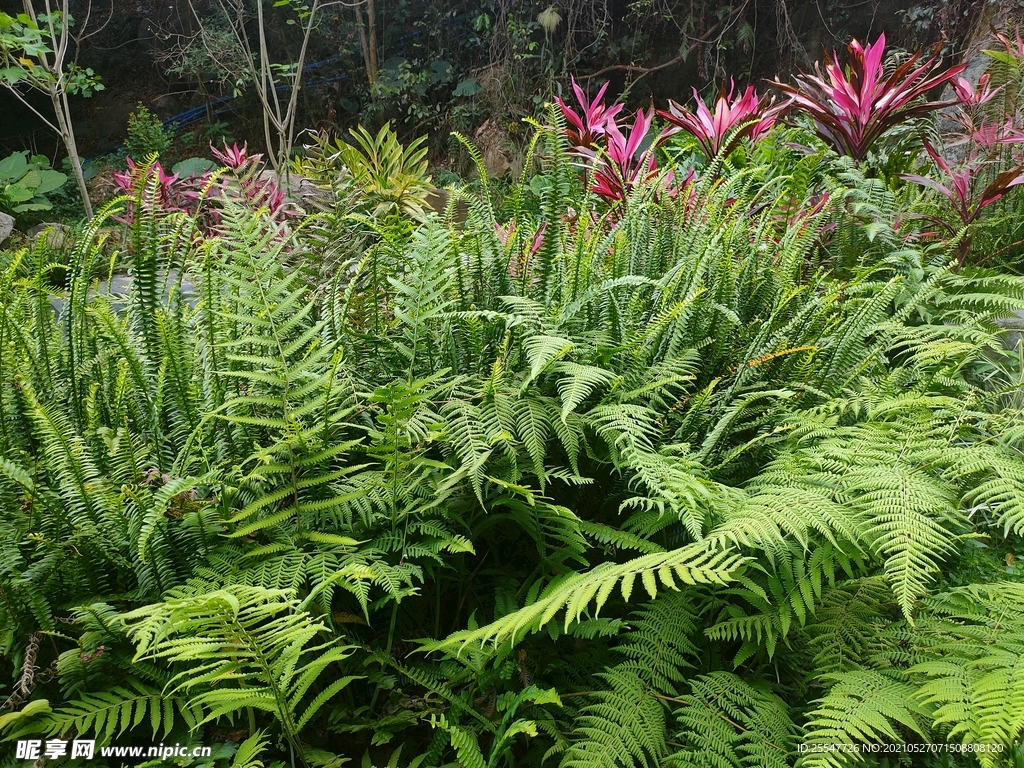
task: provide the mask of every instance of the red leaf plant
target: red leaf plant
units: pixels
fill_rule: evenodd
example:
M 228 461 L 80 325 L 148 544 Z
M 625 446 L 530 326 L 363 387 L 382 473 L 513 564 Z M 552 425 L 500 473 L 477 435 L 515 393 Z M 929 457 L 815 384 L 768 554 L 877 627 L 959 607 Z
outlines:
M 1019 73 L 1021 62 L 1024 58 L 1024 42 L 1019 29 L 1015 29 L 1013 39 L 1007 34 L 990 27 L 994 37 L 1003 47 L 1003 51 L 987 50 L 983 52 L 990 57 L 1008 66 L 1013 73 Z
M 541 223 L 536 229 L 528 242 L 524 242 L 518 254 L 510 254 L 508 269 L 508 273 L 511 278 L 524 278 L 528 275 L 533 259 L 544 245 L 547 228 L 547 223 Z M 495 224 L 495 232 L 502 245 L 507 249 L 514 246 L 517 240 L 516 236 L 518 228 L 517 222 L 513 221 L 505 225 Z
M 654 116 L 654 110 L 640 110 L 636 113 L 632 127 L 626 130 L 616 120 L 624 107 L 621 103 L 607 106 L 602 102 L 608 85 L 603 85 L 592 101 L 573 78 L 572 86 L 583 113 L 578 113 L 557 97 L 556 101 L 569 125 L 562 131 L 572 146 L 572 153 L 585 160 L 585 167 L 593 170 L 593 182 L 591 190 L 609 202 L 623 201 L 636 184 L 658 176 L 653 145 L 641 152 L 641 148 L 650 131 Z
M 1024 165 L 1018 165 L 998 173 L 983 187 L 978 189 L 988 176 L 985 171 L 990 161 L 976 152 L 971 154 L 963 164 L 955 168 L 951 167 L 930 142 L 925 140 L 924 145 L 927 152 L 946 179 L 945 183 L 918 174 L 899 174 L 902 178 L 937 192 L 948 200 L 962 227 L 968 227 L 976 222 L 984 209 L 996 202 L 1014 187 L 1024 184 Z M 918 217 L 938 225 L 954 237 L 958 227 L 939 217 L 922 215 Z M 969 233 L 960 240 L 957 264 L 963 265 L 970 248 L 970 237 Z
M 639 110 L 636 114 L 634 123 L 627 136 L 614 121 L 608 129 L 606 149 L 598 157 L 594 172 L 594 182 L 591 190 L 610 202 L 623 201 L 637 183 L 657 177 L 657 169 L 653 146 L 643 152 L 639 151 L 653 123 L 654 110 Z
M 284 193 L 273 180 L 261 178 L 258 172 L 262 154 L 249 155 L 247 145 L 240 148 L 235 144 L 221 151 L 211 145 L 212 155 L 228 170 L 229 176 L 216 178 L 212 171 L 189 178 L 181 178 L 176 174 L 168 174 L 159 161 L 140 166 L 130 158 L 126 158 L 128 171 L 113 173 L 115 183 L 121 191 L 131 196 L 126 213 L 115 219 L 129 225 L 135 220 L 136 190 L 148 188 L 153 183 L 154 195 L 144 194 L 139 198 L 144 206 L 157 206 L 167 212 L 183 212 L 199 216 L 200 231 L 211 233 L 219 222 L 216 206 L 209 206 L 210 201 L 227 196 L 243 201 L 251 210 L 265 209 L 271 218 L 296 216 L 299 212 L 289 205 Z
M 986 72 L 979 79 L 978 85 L 974 86 L 970 81 L 961 76 L 954 78 L 953 87 L 960 104 L 968 108 L 980 106 L 991 100 L 1002 90 L 1003 86 L 993 88 L 990 83 L 990 74 Z
M 604 105 L 603 98 L 608 86 L 607 82 L 601 87 L 593 101 L 589 100 L 586 94 L 572 77 L 571 84 L 583 114 L 578 114 L 560 98 L 556 97 L 555 100 L 569 125 L 565 130 L 565 134 L 573 148 L 589 150 L 597 148 L 599 144 L 616 125 L 615 119 L 625 106 L 620 103 L 608 107 Z
M 740 95 L 733 97 L 735 85 L 731 80 L 728 93 L 723 85 L 714 104 L 711 108 L 702 100 L 694 87 L 693 92 L 696 108 L 695 112 L 669 99 L 668 111 L 658 110 L 657 114 L 666 119 L 671 126 L 662 132 L 660 138 L 664 138 L 684 130 L 696 138 L 703 153 L 709 160 L 719 155 L 729 155 L 745 137 L 756 142 L 772 128 L 786 104 L 776 106 L 767 95 L 757 96 L 754 88 L 750 86 Z
M 253 210 L 264 208 L 273 219 L 280 216 L 291 217 L 299 215 L 298 211 L 288 204 L 284 193 L 272 179 L 260 177 L 259 170 L 263 155 L 258 153 L 250 155 L 246 143 L 240 149 L 236 143 L 229 148 L 225 146 L 223 152 L 212 146 L 211 151 L 214 158 L 232 172 L 232 176 L 237 180 L 242 199 Z
M 887 76 L 884 70 L 885 37 L 882 33 L 875 43 L 863 46 L 855 39 L 848 45 L 849 65 L 843 69 L 835 52 L 822 73 L 816 64 L 815 73 L 796 76 L 798 87 L 774 81 L 770 84 L 791 97 L 793 105 L 810 116 L 814 121 L 817 135 L 839 153 L 860 161 L 878 140 L 892 127 L 929 112 L 956 103 L 948 101 L 918 101 L 926 92 L 955 78 L 964 71 L 965 63 L 939 72 L 938 48 L 920 66 L 921 51 L 916 53 Z
M 998 152 L 1000 145 L 1024 143 L 1024 132 L 1016 127 L 1020 120 L 1020 115 L 1013 111 L 1003 112 L 996 121 L 990 118 L 994 110 L 983 110 L 982 106 L 993 99 L 1005 86 L 991 88 L 989 72 L 979 78 L 978 86 L 974 86 L 965 78 L 959 77 L 952 83 L 958 100 L 958 108 L 946 116 L 962 128 L 962 134 L 949 143 L 949 147 L 964 144 L 972 145 L 974 149 L 982 149 L 990 154 Z
M 617 120 L 624 107 L 621 103 L 607 106 L 602 101 L 608 85 L 602 87 L 592 102 L 573 79 L 572 86 L 582 110 L 582 115 L 569 107 L 560 99 L 555 99 L 569 124 L 563 131 L 572 146 L 571 153 L 583 160 L 580 164 L 593 174 L 590 190 L 610 203 L 623 202 L 633 189 L 660 176 L 654 150 L 663 136 L 655 136 L 645 148 L 655 116 L 655 109 L 639 110 L 635 113 L 632 126 L 628 127 Z M 676 198 L 682 193 L 688 209 L 693 205 L 695 177 L 692 168 L 683 179 L 677 180 L 673 171 L 665 174 L 658 192 Z
M 126 159 L 127 171 L 114 171 L 113 179 L 119 190 L 129 195 L 129 202 L 124 215 L 112 217 L 117 221 L 129 225 L 134 223 L 137 205 L 141 204 L 144 208 L 157 207 L 162 210 L 172 212 L 195 212 L 195 203 L 199 196 L 193 180 L 180 178 L 178 174 L 168 174 L 159 161 L 155 161 L 148 165 L 138 165 L 129 157 Z M 145 191 L 140 196 L 136 193 L 140 189 Z
M 951 236 L 956 236 L 958 229 L 968 229 L 979 220 L 984 210 L 999 200 L 1013 188 L 1024 184 L 1024 162 L 1019 149 L 1024 142 L 1024 132 L 1017 127 L 1022 117 L 1011 99 L 986 109 L 982 106 L 994 99 L 1005 86 L 992 88 L 990 73 L 985 72 L 974 85 L 964 77 L 957 77 L 952 84 L 957 97 L 957 108 L 946 115 L 960 129 L 944 137 L 944 146 L 964 148 L 952 156 L 955 161 L 941 155 L 929 140 L 924 140 L 924 147 L 941 179 L 915 174 L 901 174 L 902 178 L 938 193 L 948 201 L 958 221 L 954 223 L 934 216 L 915 216 L 935 224 Z M 972 236 L 968 230 L 959 242 L 957 265 L 963 264 L 969 252 Z M 1015 56 L 1015 45 L 1005 36 L 999 36 L 1009 56 Z

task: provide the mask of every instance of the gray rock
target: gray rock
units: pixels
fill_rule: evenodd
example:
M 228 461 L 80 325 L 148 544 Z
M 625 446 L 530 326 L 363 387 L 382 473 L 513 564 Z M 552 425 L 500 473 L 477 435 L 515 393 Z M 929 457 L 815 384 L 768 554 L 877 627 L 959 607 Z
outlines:
M 4 213 L 0 213 L 0 243 L 3 243 L 12 232 L 14 228 L 14 218 L 9 215 Z
M 1004 348 L 1011 351 L 1024 339 L 1024 310 L 1019 310 L 1008 316 L 997 320 L 997 325 L 1004 330 L 1002 340 Z
M 108 280 L 99 281 L 90 286 L 87 292 L 88 299 L 98 296 L 108 296 L 112 308 L 117 312 L 123 312 L 132 298 L 134 279 L 132 275 L 124 273 L 113 274 Z M 198 287 L 189 276 L 182 274 L 176 268 L 158 273 L 158 286 L 162 294 L 162 300 L 165 305 L 170 304 L 172 295 L 180 289 L 180 299 L 193 308 L 199 303 Z M 68 301 L 65 296 L 53 296 L 50 300 L 50 304 L 58 320 L 62 317 Z
M 43 222 L 29 229 L 27 233 L 28 237 L 34 241 L 41 237 L 45 237 L 48 247 L 54 250 L 59 250 L 71 244 L 73 228 L 65 224 L 50 222 Z

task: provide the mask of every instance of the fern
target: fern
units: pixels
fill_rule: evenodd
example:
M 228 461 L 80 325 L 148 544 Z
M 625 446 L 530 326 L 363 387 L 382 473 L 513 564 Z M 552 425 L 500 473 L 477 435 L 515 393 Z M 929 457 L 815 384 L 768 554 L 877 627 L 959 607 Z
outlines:
M 122 735 L 128 730 L 144 725 L 151 730 L 153 739 L 164 738 L 170 733 L 178 716 L 191 731 L 199 725 L 202 713 L 196 706 L 176 697 L 169 697 L 160 691 L 136 682 L 129 686 L 115 686 L 107 690 L 83 694 L 81 697 L 33 724 L 49 734 L 58 735 L 91 733 L 107 742 Z
M 880 577 L 867 577 L 838 585 L 827 590 L 822 594 L 812 620 L 803 630 L 812 654 L 813 668 L 825 673 L 847 671 L 866 663 L 875 635 L 886 618 L 892 594 Z
M 257 731 L 240 743 L 232 759 L 231 768 L 264 768 L 264 762 L 258 758 L 270 743 L 263 731 Z
M 931 659 L 915 665 L 909 671 L 925 680 L 914 697 L 925 705 L 936 706 L 932 715 L 935 725 L 945 731 L 948 739 L 959 739 L 964 744 L 1013 745 L 1024 730 L 1024 717 L 1017 705 L 1024 681 L 1021 669 L 1024 661 L 1023 625 L 1018 609 L 1022 595 L 1021 585 L 1015 582 L 1002 582 L 989 585 L 963 588 L 932 598 L 926 604 L 928 613 L 916 638 L 917 644 Z M 999 764 L 996 754 L 978 753 L 978 760 L 985 766 Z
M 472 643 L 502 643 L 539 630 L 559 612 L 565 610 L 565 627 L 578 619 L 593 600 L 598 612 L 617 587 L 626 602 L 630 599 L 638 575 L 645 593 L 652 599 L 659 593 L 659 581 L 662 588 L 678 589 L 680 585 L 711 584 L 725 584 L 733 580 L 746 561 L 738 555 L 710 550 L 701 545 L 690 545 L 677 550 L 646 554 L 622 564 L 604 563 L 588 572 L 572 574 L 552 582 L 523 608 L 484 627 L 455 633 L 444 640 L 426 643 L 423 650 L 438 650 L 463 648 Z
M 617 649 L 627 660 L 597 675 L 608 688 L 594 694 L 596 701 L 583 708 L 573 728 L 579 734 L 562 759 L 561 768 L 589 766 L 615 768 L 619 766 L 656 765 L 667 752 L 667 722 L 666 702 L 673 700 L 685 678 L 684 671 L 692 667 L 697 650 L 687 637 L 695 630 L 696 607 L 690 599 L 679 593 L 669 593 L 638 612 L 634 626 Z
M 790 765 L 790 757 L 794 750 L 794 737 L 797 730 L 787 704 L 764 685 L 752 685 L 736 675 L 721 671 L 696 677 L 690 681 L 691 692 L 677 700 L 680 705 L 675 712 L 677 725 L 683 727 L 676 737 L 679 745 L 663 763 L 667 766 L 724 766 L 739 768 L 750 766 L 781 768 Z
M 800 762 L 801 766 L 843 766 L 851 755 L 859 757 L 860 753 L 855 750 L 849 753 L 826 749 L 815 750 L 818 745 L 828 745 L 890 742 L 903 743 L 902 728 L 927 740 L 927 717 L 922 707 L 914 703 L 915 686 L 895 676 L 889 676 L 873 670 L 857 670 L 821 676 L 824 681 L 832 681 L 828 693 L 817 701 L 807 720 L 807 733 L 803 742 L 807 749 Z
M 352 650 L 332 641 L 316 642 L 323 625 L 296 611 L 297 602 L 285 592 L 255 587 L 238 586 L 192 597 L 182 597 L 129 612 L 123 617 L 130 638 L 137 644 L 137 660 L 161 660 L 184 667 L 168 684 L 174 692 L 188 697 L 189 706 L 204 712 L 197 725 L 227 716 L 247 707 L 272 714 L 292 747 L 301 755 L 300 731 L 331 698 L 357 678 L 350 676 L 337 677 L 308 697 L 327 668 L 349 656 Z

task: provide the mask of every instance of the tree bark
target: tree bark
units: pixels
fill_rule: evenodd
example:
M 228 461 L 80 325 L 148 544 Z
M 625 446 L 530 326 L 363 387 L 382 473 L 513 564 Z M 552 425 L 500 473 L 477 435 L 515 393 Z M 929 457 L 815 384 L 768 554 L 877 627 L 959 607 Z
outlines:
M 369 38 L 367 31 L 367 26 L 364 22 L 362 13 L 360 9 L 360 4 L 355 4 L 353 8 L 356 18 L 361 50 L 368 82 L 371 87 L 376 83 L 377 76 L 376 36 L 375 25 L 375 9 L 372 0 L 367 0 L 368 4 L 369 28 Z
M 93 216 L 93 211 L 74 132 L 66 92 L 52 88 L 50 94 L 61 133 L 62 140 L 68 153 L 69 160 L 82 200 L 85 213 L 90 220 Z
M 374 0 L 367 0 L 367 19 L 368 35 L 369 71 L 371 78 L 371 85 L 376 83 L 378 75 L 378 67 L 377 44 L 375 4 Z
M 53 60 L 52 65 L 44 54 L 40 54 L 39 60 L 42 67 L 52 79 L 48 84 L 47 89 L 54 111 L 59 134 L 68 154 L 69 160 L 82 200 L 85 213 L 88 218 L 93 218 L 93 209 L 85 181 L 71 116 L 64 65 L 70 35 L 68 18 L 69 14 L 69 0 L 62 1 L 59 30 L 55 27 L 53 13 L 49 0 L 45 0 L 45 7 L 50 38 L 54 45 Z M 24 11 L 34 22 L 38 23 L 32 0 L 23 0 Z

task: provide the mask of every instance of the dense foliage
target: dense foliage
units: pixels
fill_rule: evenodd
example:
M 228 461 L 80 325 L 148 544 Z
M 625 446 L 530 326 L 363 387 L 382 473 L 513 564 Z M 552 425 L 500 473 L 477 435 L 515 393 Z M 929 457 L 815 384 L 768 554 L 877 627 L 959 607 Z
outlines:
M 125 191 L 56 253 L 47 239 L 0 257 L 0 648 L 10 673 L 1 727 L 9 738 L 89 736 L 104 744 L 232 744 L 194 765 L 534 766 L 1004 766 L 1024 761 L 1024 585 L 1014 558 L 1024 526 L 1020 365 L 1003 353 L 996 320 L 1024 307 L 1024 283 L 987 265 L 978 248 L 1006 237 L 1006 195 L 1019 181 L 1016 50 L 1009 37 L 981 91 L 958 81 L 959 102 L 929 103 L 879 117 L 892 93 L 859 104 L 873 136 L 853 150 L 787 103 L 724 92 L 714 105 L 670 106 L 668 129 L 655 133 L 653 109 L 630 116 L 579 89 L 580 107 L 561 102 L 537 128 L 519 181 L 505 186 L 487 179 L 448 190 L 444 214 L 429 213 L 423 156 L 388 133 L 356 132 L 353 143 L 323 141 L 295 166 L 321 184 L 316 212 L 300 218 L 237 146 L 216 155 L 226 168 L 188 183 L 148 162 L 120 180 Z M 946 204 L 981 192 L 984 213 L 961 222 Z M 857 55 L 850 69 L 829 66 L 833 87 L 858 80 Z M 942 186 L 935 171 L 969 168 L 969 176 Z M 941 134 L 975 154 L 941 154 Z M 860 750 L 863 745 L 910 745 L 885 755 Z M 952 129 L 933 113 L 943 105 L 959 118 Z

